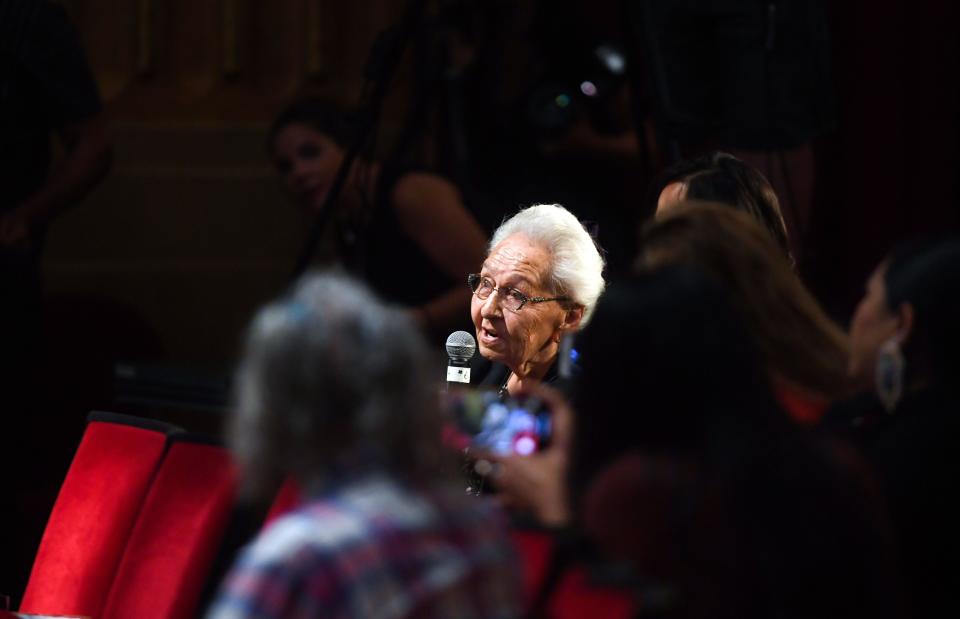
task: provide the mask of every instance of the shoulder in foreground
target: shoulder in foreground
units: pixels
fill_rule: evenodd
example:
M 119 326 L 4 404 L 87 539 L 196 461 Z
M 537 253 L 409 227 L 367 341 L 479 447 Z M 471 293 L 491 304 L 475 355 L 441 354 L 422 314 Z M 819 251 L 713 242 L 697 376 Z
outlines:
M 319 553 L 335 552 L 341 548 L 369 542 L 377 536 L 394 532 L 408 534 L 418 531 L 449 531 L 453 529 L 473 530 L 485 523 L 476 533 L 478 538 L 489 537 L 498 530 L 495 524 L 504 524 L 494 507 L 479 499 L 461 496 L 452 489 L 414 488 L 386 477 L 374 476 L 361 482 L 348 485 L 305 504 L 291 513 L 280 518 L 265 529 L 249 549 L 261 561 L 274 562 L 311 548 Z
M 468 608 L 477 603 L 474 593 L 479 591 L 493 602 L 484 602 L 476 608 L 512 608 L 515 578 L 511 567 L 515 564 L 503 529 L 492 524 L 490 507 L 483 502 L 462 501 L 445 492 L 413 488 L 386 478 L 373 478 L 326 493 L 270 525 L 244 553 L 222 595 L 219 609 L 255 609 L 276 601 L 334 612 L 335 608 L 349 609 L 350 616 L 369 616 L 386 605 L 398 610 L 426 608 L 453 602 L 455 607 Z M 511 616 L 503 613 L 478 612 L 475 616 Z M 223 615 L 227 617 L 260 615 Z

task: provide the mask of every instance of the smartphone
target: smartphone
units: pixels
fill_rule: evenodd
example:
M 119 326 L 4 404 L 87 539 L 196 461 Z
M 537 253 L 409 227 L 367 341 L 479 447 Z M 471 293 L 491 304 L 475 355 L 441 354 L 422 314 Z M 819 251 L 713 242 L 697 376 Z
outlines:
M 545 448 L 549 443 L 551 435 L 551 416 L 543 403 L 536 397 L 515 398 L 510 396 L 501 399 L 495 390 L 462 390 L 452 394 L 450 406 L 454 422 L 458 429 L 469 437 L 470 448 L 486 450 L 499 455 L 531 455 Z

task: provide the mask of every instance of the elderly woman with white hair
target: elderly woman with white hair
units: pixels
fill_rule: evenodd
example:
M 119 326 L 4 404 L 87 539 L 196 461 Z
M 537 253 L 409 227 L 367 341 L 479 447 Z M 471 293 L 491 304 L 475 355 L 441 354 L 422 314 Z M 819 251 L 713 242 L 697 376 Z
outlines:
M 516 394 L 522 392 L 533 383 L 550 382 L 556 377 L 561 336 L 581 329 L 588 323 L 596 303 L 604 288 L 603 272 L 604 262 L 593 239 L 576 217 L 562 206 L 543 204 L 525 208 L 504 222 L 495 232 L 489 245 L 489 251 L 479 273 L 470 275 L 468 279 L 473 295 L 471 314 L 481 355 L 495 364 L 484 382 L 499 387 L 502 393 Z
M 502 503 L 521 512 L 528 512 L 543 525 L 560 526 L 569 522 L 570 514 L 565 482 L 572 413 L 559 395 L 542 386 L 553 383 L 562 388 L 560 366 L 561 338 L 586 326 L 605 286 L 603 275 L 604 261 L 592 237 L 576 217 L 562 206 L 542 204 L 526 208 L 505 221 L 494 234 L 480 272 L 468 277 L 473 294 L 471 311 L 480 353 L 494 365 L 480 385 L 499 389 L 501 397 L 533 393 L 547 403 L 553 412 L 552 437 L 547 449 L 529 456 L 502 455 L 491 453 L 478 454 L 499 494 Z

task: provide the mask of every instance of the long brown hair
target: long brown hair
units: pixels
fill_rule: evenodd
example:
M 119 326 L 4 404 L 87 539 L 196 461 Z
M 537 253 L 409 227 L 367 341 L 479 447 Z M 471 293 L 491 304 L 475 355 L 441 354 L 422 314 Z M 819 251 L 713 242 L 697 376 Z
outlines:
M 642 229 L 640 251 L 635 265 L 638 270 L 652 270 L 668 264 L 680 263 L 691 264 L 714 276 L 727 289 L 732 301 L 745 318 L 768 369 L 774 378 L 817 395 L 834 398 L 847 392 L 848 340 L 843 330 L 828 317 L 792 269 L 787 259 L 765 231 L 745 214 L 715 203 L 688 201 L 673 208 L 649 223 Z

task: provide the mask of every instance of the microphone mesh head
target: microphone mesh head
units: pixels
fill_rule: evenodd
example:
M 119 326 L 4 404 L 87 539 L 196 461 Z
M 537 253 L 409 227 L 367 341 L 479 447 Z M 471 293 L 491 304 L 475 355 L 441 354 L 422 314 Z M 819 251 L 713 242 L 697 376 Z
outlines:
M 463 362 L 467 361 L 474 355 L 476 348 L 476 344 L 472 335 L 465 331 L 457 331 L 450 334 L 447 339 L 445 344 L 448 355 L 453 361 Z

